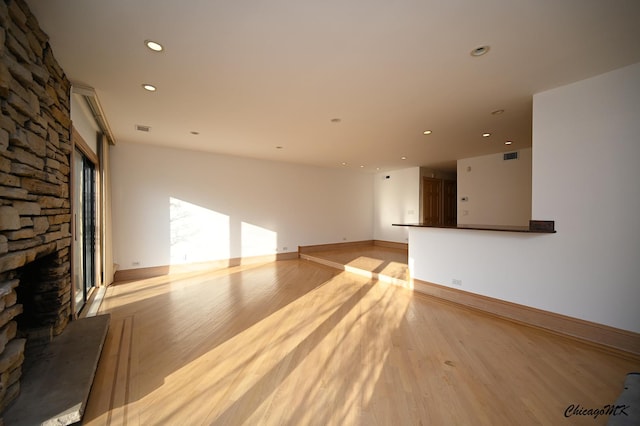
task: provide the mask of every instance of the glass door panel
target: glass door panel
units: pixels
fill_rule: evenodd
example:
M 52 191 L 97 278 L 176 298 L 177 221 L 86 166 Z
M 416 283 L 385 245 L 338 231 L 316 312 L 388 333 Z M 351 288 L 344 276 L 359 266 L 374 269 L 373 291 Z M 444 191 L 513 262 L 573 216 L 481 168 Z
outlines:
M 95 174 L 95 165 L 83 154 L 77 149 L 74 153 L 74 224 L 75 228 L 74 251 L 74 283 L 75 311 L 77 314 L 87 301 L 89 291 L 95 284 L 96 203 Z

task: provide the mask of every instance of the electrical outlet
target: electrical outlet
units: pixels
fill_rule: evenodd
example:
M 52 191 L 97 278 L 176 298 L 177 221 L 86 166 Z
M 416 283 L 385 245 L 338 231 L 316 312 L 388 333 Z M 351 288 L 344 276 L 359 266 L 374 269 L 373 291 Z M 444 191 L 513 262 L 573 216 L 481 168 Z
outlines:
M 461 286 L 462 286 L 462 280 L 458 279 L 454 279 L 456 278 L 452 279 L 452 285 Z
M 140 266 L 140 263 L 142 262 L 138 261 L 133 261 L 132 264 L 132 266 Z
M 283 251 L 287 251 L 288 249 L 289 248 L 285 246 L 284 248 L 283 246 Z

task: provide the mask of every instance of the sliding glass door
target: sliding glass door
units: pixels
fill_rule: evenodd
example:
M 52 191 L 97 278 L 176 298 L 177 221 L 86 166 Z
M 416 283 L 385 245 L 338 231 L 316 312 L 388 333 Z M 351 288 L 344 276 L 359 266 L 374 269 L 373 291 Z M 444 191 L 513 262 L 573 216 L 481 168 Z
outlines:
M 75 313 L 79 312 L 87 301 L 91 288 L 95 286 L 96 268 L 95 264 L 96 258 L 96 166 L 83 153 L 76 149 L 74 153 L 74 224 L 75 228 L 74 249 L 74 270 Z

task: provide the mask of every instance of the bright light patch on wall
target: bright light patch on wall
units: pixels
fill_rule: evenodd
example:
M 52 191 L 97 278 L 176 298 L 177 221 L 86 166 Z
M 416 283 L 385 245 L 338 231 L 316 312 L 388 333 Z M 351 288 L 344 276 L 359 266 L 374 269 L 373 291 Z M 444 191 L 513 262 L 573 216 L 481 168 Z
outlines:
M 246 257 L 267 255 L 276 253 L 277 249 L 277 233 L 250 223 L 242 222 L 241 225 L 241 253 L 243 258 Z
M 169 201 L 170 223 L 170 265 L 211 261 L 230 258 L 230 220 L 228 216 L 183 200 L 171 197 Z

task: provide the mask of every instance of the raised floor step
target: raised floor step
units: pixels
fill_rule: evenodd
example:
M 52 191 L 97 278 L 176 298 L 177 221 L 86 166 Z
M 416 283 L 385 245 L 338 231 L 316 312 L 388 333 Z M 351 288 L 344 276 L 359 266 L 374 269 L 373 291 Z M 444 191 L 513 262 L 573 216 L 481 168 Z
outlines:
M 363 250 L 362 248 L 350 250 L 331 251 L 306 253 L 300 253 L 300 258 L 334 268 L 369 278 L 384 282 L 409 288 L 410 283 L 406 251 L 385 248 L 373 247 Z

